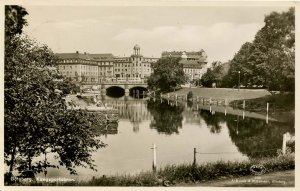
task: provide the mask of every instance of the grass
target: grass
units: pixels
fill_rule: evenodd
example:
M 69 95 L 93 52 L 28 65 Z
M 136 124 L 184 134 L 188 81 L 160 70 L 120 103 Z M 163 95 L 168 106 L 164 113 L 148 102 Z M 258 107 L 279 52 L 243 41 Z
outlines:
M 245 109 L 249 111 L 260 113 L 266 113 L 266 107 L 268 102 L 269 104 L 269 116 L 283 122 L 294 122 L 295 114 L 295 94 L 291 93 L 280 93 L 278 94 L 272 95 L 268 95 L 263 97 L 252 99 L 245 100 Z M 243 107 L 243 101 L 241 100 L 235 100 L 230 103 L 230 106 L 235 107 L 242 109 Z
M 279 94 L 281 93 L 273 95 L 268 95 L 263 97 L 247 100 L 245 101 L 247 102 L 246 107 L 247 110 L 258 111 L 262 110 L 266 110 L 266 106 L 268 102 L 270 104 L 269 107 L 270 110 L 274 109 L 283 111 L 287 111 L 294 110 L 295 108 L 295 95 L 291 93 L 283 94 Z M 236 100 L 231 103 L 232 106 L 236 106 L 241 109 L 242 109 L 243 100 Z
M 237 89 L 225 88 L 183 88 L 173 92 L 170 92 L 170 95 L 178 94 L 176 95 L 180 96 L 186 96 L 190 90 L 195 98 L 197 96 L 204 98 L 208 98 L 211 97 L 214 99 L 222 99 L 235 100 L 252 99 L 260 97 L 263 97 L 270 94 L 267 90 L 259 89 L 260 90 L 248 89 L 241 89 L 238 91 Z
M 220 161 L 212 163 L 200 164 L 195 165 L 191 164 L 174 165 L 170 165 L 163 168 L 159 169 L 157 173 L 155 174 L 151 172 L 145 172 L 135 175 L 122 175 L 110 176 L 94 177 L 90 180 L 86 181 L 60 182 L 49 183 L 45 182 L 35 182 L 16 184 L 14 185 L 43 186 L 153 186 L 174 185 L 178 183 L 194 183 L 220 179 L 228 177 L 241 177 L 253 174 L 250 169 L 252 165 L 262 165 L 266 168 L 266 172 L 272 172 L 295 169 L 295 157 L 293 153 L 289 153 L 288 155 L 279 155 L 278 157 L 270 158 L 253 159 L 237 162 L 230 162 Z

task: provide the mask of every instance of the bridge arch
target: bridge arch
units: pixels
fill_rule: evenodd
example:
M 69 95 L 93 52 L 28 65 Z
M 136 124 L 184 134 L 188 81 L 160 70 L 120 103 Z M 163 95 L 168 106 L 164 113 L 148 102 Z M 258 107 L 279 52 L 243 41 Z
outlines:
M 125 91 L 124 87 L 120 86 L 112 86 L 114 85 L 107 87 L 106 90 L 106 95 L 108 95 L 108 96 L 117 98 L 121 97 L 125 95 Z
M 137 97 L 140 98 L 146 96 L 146 94 L 148 90 L 147 88 L 143 86 L 140 86 L 136 85 L 138 86 L 133 86 L 129 88 L 129 95 L 133 97 Z

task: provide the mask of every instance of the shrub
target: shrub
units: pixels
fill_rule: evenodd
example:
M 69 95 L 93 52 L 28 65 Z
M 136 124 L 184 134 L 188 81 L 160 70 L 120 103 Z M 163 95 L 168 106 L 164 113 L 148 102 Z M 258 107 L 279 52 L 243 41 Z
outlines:
M 187 99 L 190 100 L 193 98 L 193 92 L 191 91 L 189 91 L 187 95 Z

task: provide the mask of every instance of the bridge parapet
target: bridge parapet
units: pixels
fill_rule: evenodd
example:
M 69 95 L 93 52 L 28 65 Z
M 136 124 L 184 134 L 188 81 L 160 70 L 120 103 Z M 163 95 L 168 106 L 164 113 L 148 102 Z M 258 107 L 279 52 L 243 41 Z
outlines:
M 116 84 L 139 84 L 146 85 L 148 84 L 144 81 L 105 81 L 100 84 L 106 84 L 104 85 L 108 84 L 110 85 L 113 84 L 111 85 Z

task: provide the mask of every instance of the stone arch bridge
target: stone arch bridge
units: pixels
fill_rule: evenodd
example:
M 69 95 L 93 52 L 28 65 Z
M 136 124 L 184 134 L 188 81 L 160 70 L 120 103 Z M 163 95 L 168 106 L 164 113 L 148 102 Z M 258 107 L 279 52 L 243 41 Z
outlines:
M 125 95 L 129 95 L 131 89 L 143 89 L 144 91 L 148 91 L 148 87 L 146 82 L 142 81 L 104 81 L 106 82 L 96 83 L 86 83 L 82 84 L 83 88 L 92 88 L 96 87 L 96 89 L 101 91 L 101 94 L 106 94 L 107 90 L 111 88 L 120 88 L 124 90 L 125 91 Z

